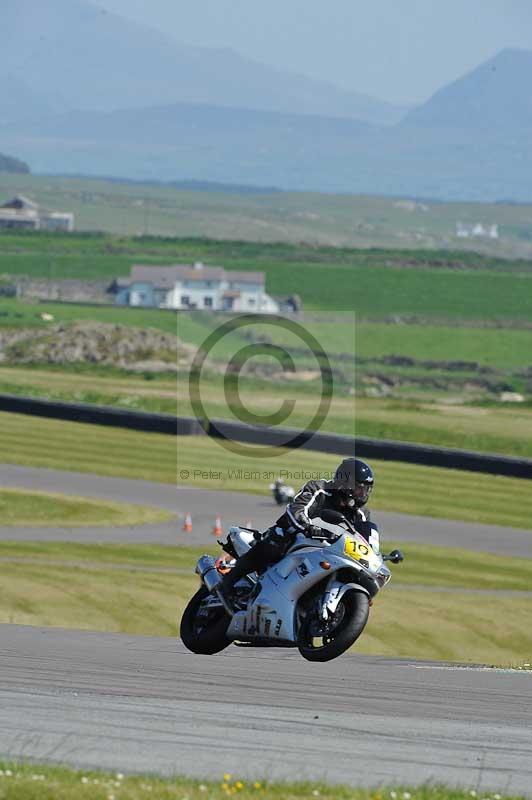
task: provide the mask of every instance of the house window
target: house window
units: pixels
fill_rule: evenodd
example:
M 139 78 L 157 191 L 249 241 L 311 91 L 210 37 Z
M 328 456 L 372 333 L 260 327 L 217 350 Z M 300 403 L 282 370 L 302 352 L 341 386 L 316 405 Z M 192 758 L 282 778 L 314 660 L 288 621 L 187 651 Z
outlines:
M 250 306 L 254 306 L 256 301 L 255 302 L 255 298 L 249 298 L 248 301 L 248 305 Z
M 190 304 L 190 296 L 186 295 L 182 295 L 184 296 L 181 296 L 181 305 L 188 307 Z
M 213 298 L 211 297 L 204 297 L 204 307 L 207 308 L 212 308 L 213 306 Z

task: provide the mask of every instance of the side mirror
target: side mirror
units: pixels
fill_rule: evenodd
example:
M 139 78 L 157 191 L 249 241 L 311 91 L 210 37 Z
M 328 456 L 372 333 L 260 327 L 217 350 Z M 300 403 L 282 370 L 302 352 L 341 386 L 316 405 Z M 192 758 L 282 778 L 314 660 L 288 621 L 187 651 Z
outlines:
M 320 518 L 325 522 L 338 525 L 345 521 L 344 515 L 337 511 L 333 509 L 324 509 L 320 513 Z
M 397 549 L 392 551 L 389 555 L 383 557 L 383 561 L 390 561 L 395 564 L 401 563 L 404 559 L 404 554 L 399 550 Z

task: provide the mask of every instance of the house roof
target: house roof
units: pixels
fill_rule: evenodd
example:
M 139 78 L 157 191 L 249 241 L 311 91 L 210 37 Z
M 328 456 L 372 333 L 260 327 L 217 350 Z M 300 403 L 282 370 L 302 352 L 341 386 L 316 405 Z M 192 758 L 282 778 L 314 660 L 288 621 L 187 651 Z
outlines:
M 34 202 L 22 195 L 18 195 L 11 200 L 1 206 L 0 208 L 5 209 L 10 209 L 20 211 L 37 211 L 38 205 Z
M 176 264 L 168 266 L 132 265 L 130 276 L 132 282 L 139 281 L 151 283 L 160 288 L 172 288 L 177 280 L 198 281 L 219 281 L 224 280 L 265 284 L 264 272 L 234 271 L 227 271 L 222 267 L 196 266 L 181 264 Z
M 265 275 L 263 272 L 241 271 L 226 271 L 225 274 L 226 279 L 230 281 L 234 281 L 256 283 L 264 284 L 265 280 Z
M 149 282 L 161 288 L 172 288 L 177 280 L 222 280 L 224 277 L 224 270 L 220 267 L 205 267 L 194 269 L 191 265 L 178 264 L 170 266 L 158 266 L 134 265 L 131 269 L 131 280 Z

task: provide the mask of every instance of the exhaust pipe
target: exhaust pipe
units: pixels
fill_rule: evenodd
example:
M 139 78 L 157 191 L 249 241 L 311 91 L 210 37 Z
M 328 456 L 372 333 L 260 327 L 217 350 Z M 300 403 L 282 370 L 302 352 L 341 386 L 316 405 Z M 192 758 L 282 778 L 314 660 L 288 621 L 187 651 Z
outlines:
M 221 582 L 222 578 L 215 566 L 215 559 L 211 556 L 204 555 L 198 560 L 195 571 L 199 575 L 209 592 L 213 591 L 217 585 Z

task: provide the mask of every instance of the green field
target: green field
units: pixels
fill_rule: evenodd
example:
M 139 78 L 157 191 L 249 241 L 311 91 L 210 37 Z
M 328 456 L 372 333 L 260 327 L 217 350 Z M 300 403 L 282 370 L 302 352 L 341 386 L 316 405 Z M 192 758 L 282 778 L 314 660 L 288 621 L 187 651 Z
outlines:
M 473 253 L 354 249 L 285 244 L 84 234 L 64 235 L 7 233 L 0 234 L 0 273 L 27 274 L 54 279 L 67 276 L 111 278 L 127 274 L 132 262 L 167 263 L 198 260 L 266 272 L 269 292 L 286 295 L 297 289 L 307 310 L 299 322 L 324 347 L 334 371 L 334 397 L 324 430 L 530 457 L 532 453 L 531 415 L 532 369 L 532 261 L 506 261 Z M 62 378 L 57 366 L 48 372 L 43 363 L 16 370 L 17 355 L 14 350 L 13 362 L 0 365 L 0 391 L 171 413 L 191 414 L 186 373 L 179 374 L 176 393 L 170 374 L 134 376 L 123 371 L 85 365 L 65 365 Z M 276 407 L 287 396 L 297 400 L 294 412 L 283 424 L 294 427 L 305 427 L 320 389 L 315 360 L 302 343 L 284 330 L 258 324 L 222 340 L 211 355 L 203 385 L 206 409 L 211 416 L 230 417 L 219 376 L 237 347 L 264 339 L 292 351 L 302 380 L 289 384 L 274 363 L 268 369 L 255 365 L 240 383 L 247 402 L 258 412 Z M 37 327 L 44 332 L 50 324 L 40 318 L 45 311 L 58 323 L 89 320 L 162 330 L 196 346 L 227 317 L 198 313 L 184 313 L 48 302 L 30 303 L 2 298 L 0 302 L 0 330 Z M 525 403 L 504 407 L 499 400 L 509 393 L 523 395 Z
M 532 560 L 506 558 L 451 549 L 409 544 L 404 546 L 405 562 L 393 569 L 393 581 L 376 599 L 367 629 L 354 649 L 360 653 L 507 665 L 519 665 L 532 659 L 532 606 L 530 599 Z M 186 603 L 195 590 L 197 579 L 193 572 L 196 559 L 206 550 L 217 551 L 212 547 L 192 548 L 145 545 L 87 545 L 64 543 L 28 543 L 0 542 L 0 622 L 28 625 L 65 627 L 136 634 L 176 636 L 178 620 Z
M 483 249 L 493 254 L 510 254 L 530 256 L 532 235 L 531 206 L 510 204 L 450 203 L 414 202 L 408 199 L 292 192 L 254 193 L 185 190 L 170 186 L 124 183 L 94 179 L 2 174 L 0 178 L 1 203 L 21 193 L 50 208 L 74 211 L 78 230 L 103 230 L 122 235 L 138 235 L 148 232 L 157 236 L 175 237 L 192 236 L 265 242 L 304 242 L 321 245 L 374 247 L 453 248 Z M 469 223 L 499 224 L 500 240 L 477 239 L 471 240 L 457 239 L 455 234 L 457 221 Z
M 532 367 L 532 329 L 490 328 L 463 326 L 416 324 L 370 323 L 348 312 L 330 316 L 297 320 L 297 324 L 315 337 L 334 365 L 339 355 L 356 357 L 364 367 L 366 361 L 373 361 L 392 356 L 408 357 L 416 361 L 441 361 L 439 369 L 444 370 L 444 362 L 464 362 L 511 371 L 522 367 Z M 0 328 L 36 327 L 45 329 L 51 325 L 42 319 L 42 313 L 52 314 L 56 323 L 66 323 L 82 320 L 89 320 L 141 328 L 154 328 L 169 334 L 176 334 L 180 340 L 200 345 L 211 331 L 226 322 L 228 318 L 204 313 L 176 313 L 151 309 L 139 309 L 57 303 L 45 300 L 39 303 L 23 302 L 2 298 L 0 302 Z M 254 324 L 254 333 L 267 335 L 273 342 L 306 350 L 295 334 L 266 322 Z M 214 355 L 220 359 L 234 353 L 234 344 L 245 342 L 250 332 L 245 328 L 224 338 L 216 348 Z M 312 353 L 303 353 L 304 365 L 312 362 Z M 532 299 L 526 298 L 531 304 L 529 316 L 532 320 Z M 461 371 L 468 374 L 468 368 L 464 366 Z M 439 365 L 434 365 L 431 370 L 437 370 Z
M 327 317 L 308 315 L 296 323 L 314 337 L 327 355 L 334 371 L 335 398 L 340 399 L 355 391 L 358 396 L 387 396 L 401 399 L 449 401 L 454 403 L 498 401 L 504 392 L 520 393 L 529 398 L 532 392 L 532 329 L 416 324 L 403 324 L 366 322 L 345 311 Z M 51 325 L 89 320 L 139 329 L 154 328 L 171 335 L 177 333 L 179 340 L 195 346 L 200 345 L 212 330 L 227 321 L 226 317 L 201 313 L 175 313 L 146 309 L 126 309 L 42 302 L 38 304 L 2 299 L 0 303 L 0 331 L 38 328 L 44 338 Z M 264 340 L 281 346 L 293 356 L 298 376 L 306 394 L 320 392 L 319 380 L 310 380 L 312 370 L 316 379 L 319 365 L 312 352 L 299 335 L 274 326 L 269 321 L 246 327 L 223 338 L 210 353 L 205 373 L 223 373 L 230 357 L 243 345 Z M 27 351 L 33 340 L 27 341 L 6 352 L 4 364 L 0 366 L 0 381 L 6 386 L 2 391 L 18 393 L 15 380 L 20 380 L 33 392 L 30 381 L 24 375 L 5 369 L 28 359 Z M 264 367 L 252 360 L 246 378 L 265 379 L 254 388 L 273 392 L 286 391 L 288 385 L 279 365 L 273 360 Z M 107 375 L 117 377 L 116 390 L 108 382 L 110 396 L 119 393 L 120 377 L 129 377 L 124 372 L 108 370 Z M 220 405 L 221 392 L 213 384 L 207 392 L 209 402 Z M 70 372 L 82 373 L 84 364 L 64 364 Z M 42 320 L 43 311 L 53 316 L 53 323 Z M 100 400 L 96 397 L 86 401 L 116 403 L 117 399 Z M 154 390 L 158 380 L 156 375 L 150 374 Z M 160 410 L 152 405 L 139 405 L 148 410 Z M 86 369 L 98 374 L 94 368 L 86 364 Z M 288 424 L 297 425 L 299 421 L 294 419 Z
M 170 334 L 176 334 L 176 317 L 174 313 L 151 309 L 118 308 L 114 306 L 93 306 L 89 305 L 46 302 L 22 302 L 12 299 L 0 298 L 0 328 L 22 328 L 33 327 L 43 329 L 49 328 L 51 324 L 42 319 L 41 314 L 46 313 L 52 314 L 58 323 L 67 323 L 82 320 L 86 320 L 117 324 L 138 328 L 154 328 Z
M 162 264 L 200 260 L 233 268 L 265 271 L 268 291 L 283 297 L 296 292 L 302 297 L 305 312 L 298 322 L 316 337 L 329 356 L 334 369 L 337 391 L 356 389 L 357 394 L 428 400 L 449 397 L 453 402 L 498 400 L 503 392 L 514 392 L 529 397 L 532 391 L 532 261 L 503 260 L 474 253 L 391 250 L 373 250 L 196 239 L 170 239 L 89 234 L 56 235 L 3 232 L 0 236 L 0 274 L 16 276 L 26 274 L 52 281 L 67 277 L 111 279 L 127 275 L 132 263 Z M 150 309 L 133 309 L 52 302 L 34 303 L 0 299 L 0 329 L 50 325 L 39 316 L 46 311 L 59 323 L 90 320 L 175 333 L 185 342 L 200 344 L 213 327 L 228 318 L 201 313 L 172 313 Z M 265 324 L 253 331 L 245 330 L 220 342 L 214 355 L 219 367 L 231 355 L 234 344 L 261 336 L 293 350 L 299 370 L 308 370 L 317 365 L 293 335 Z
M 120 238 L 107 235 L 55 234 L 18 234 L 3 232 L 0 236 L 0 274 L 40 277 L 50 280 L 65 278 L 103 279 L 111 281 L 114 277 L 127 276 L 133 263 L 164 264 L 201 260 L 207 264 L 220 264 L 229 269 L 265 271 L 267 291 L 271 294 L 285 296 L 295 293 L 300 295 L 307 310 L 352 311 L 372 319 L 399 315 L 431 318 L 478 320 L 530 320 L 532 313 L 532 261 L 508 261 L 460 252 L 417 253 L 405 250 L 368 250 L 319 248 L 306 245 L 272 245 L 186 239 L 164 240 L 153 238 Z

